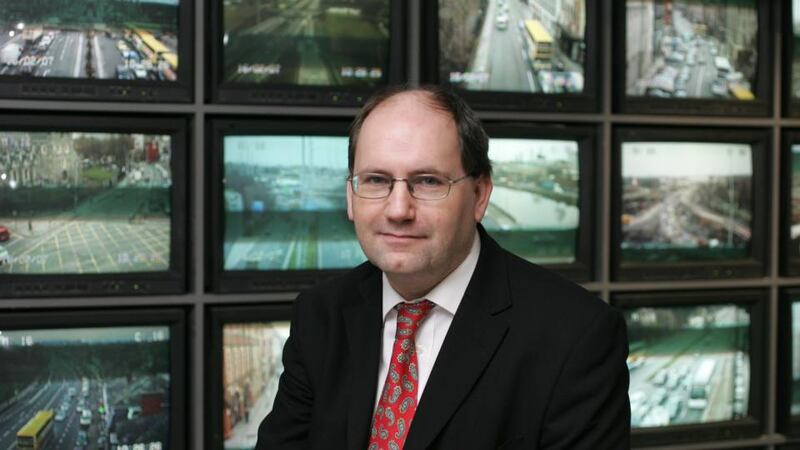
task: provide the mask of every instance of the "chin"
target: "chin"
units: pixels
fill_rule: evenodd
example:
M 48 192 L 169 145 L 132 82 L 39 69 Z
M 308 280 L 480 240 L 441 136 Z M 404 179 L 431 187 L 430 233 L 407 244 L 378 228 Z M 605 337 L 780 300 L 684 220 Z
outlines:
M 382 255 L 376 258 L 370 260 L 383 271 L 387 273 L 405 274 L 409 274 L 421 271 L 423 265 L 419 259 L 414 255 L 405 253 L 397 254 L 391 254 L 383 253 Z

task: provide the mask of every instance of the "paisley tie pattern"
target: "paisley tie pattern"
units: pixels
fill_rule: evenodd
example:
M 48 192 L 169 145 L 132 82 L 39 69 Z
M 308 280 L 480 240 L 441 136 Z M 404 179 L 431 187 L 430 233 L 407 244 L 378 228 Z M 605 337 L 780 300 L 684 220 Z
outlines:
M 398 314 L 396 335 L 387 376 L 372 422 L 368 450 L 402 450 L 410 426 L 416 409 L 418 385 L 417 359 L 414 335 L 422 320 L 435 305 L 427 300 L 412 304 L 403 303 L 397 306 Z

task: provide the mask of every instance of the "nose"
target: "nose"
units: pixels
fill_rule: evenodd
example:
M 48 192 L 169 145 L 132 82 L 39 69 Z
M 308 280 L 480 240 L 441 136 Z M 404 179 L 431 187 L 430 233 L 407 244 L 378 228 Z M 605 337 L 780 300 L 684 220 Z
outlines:
M 398 180 L 394 182 L 392 190 L 387 198 L 387 203 L 385 209 L 385 214 L 388 219 L 392 221 L 400 221 L 402 222 L 412 220 L 415 216 L 415 209 L 414 200 L 410 193 L 408 185 L 405 180 Z

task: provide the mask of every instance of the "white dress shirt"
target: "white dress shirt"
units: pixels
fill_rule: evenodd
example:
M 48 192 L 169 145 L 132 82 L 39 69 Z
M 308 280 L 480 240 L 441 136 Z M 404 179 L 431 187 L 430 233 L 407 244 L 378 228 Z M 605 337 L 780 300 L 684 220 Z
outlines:
M 480 239 L 476 231 L 471 250 L 462 263 L 427 294 L 409 303 L 413 303 L 426 299 L 436 304 L 421 323 L 415 335 L 416 351 L 418 362 L 418 379 L 417 401 L 421 396 L 448 330 L 477 264 L 480 248 Z M 396 331 L 397 310 L 395 306 L 405 301 L 390 285 L 385 274 L 382 275 L 382 307 L 384 322 L 382 340 L 382 353 L 379 365 L 378 389 L 376 395 L 375 408 L 378 403 L 388 371 L 388 364 L 392 354 Z

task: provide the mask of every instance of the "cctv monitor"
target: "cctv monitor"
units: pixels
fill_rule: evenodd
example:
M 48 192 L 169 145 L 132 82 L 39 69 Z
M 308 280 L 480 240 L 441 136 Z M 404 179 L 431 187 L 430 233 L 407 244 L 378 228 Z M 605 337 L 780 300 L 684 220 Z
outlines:
M 614 43 L 615 55 L 614 64 L 615 110 L 626 113 L 689 114 L 736 116 L 750 115 L 765 116 L 770 112 L 772 85 L 770 3 L 761 1 L 687 0 L 678 2 L 649 0 L 616 0 L 613 5 L 615 21 Z
M 623 127 L 616 130 L 614 140 L 614 167 L 612 215 L 613 256 L 612 274 L 618 280 L 638 280 L 745 277 L 763 275 L 766 264 L 766 167 L 769 133 L 764 130 L 749 130 Z
M 266 415 L 271 411 L 283 369 L 282 356 L 284 345 L 289 335 L 290 304 L 254 304 L 252 305 L 214 306 L 209 309 L 209 348 L 206 373 L 210 374 L 209 393 L 207 448 L 218 450 L 253 450 L 256 443 L 258 426 Z
M 425 81 L 450 86 L 478 109 L 508 110 L 589 112 L 598 110 L 600 85 L 600 41 L 598 29 L 600 9 L 599 3 L 574 0 L 554 2 L 522 2 L 513 0 L 479 1 L 440 0 L 424 2 L 423 59 Z
M 213 102 L 299 105 L 354 106 L 362 104 L 374 90 L 405 80 L 405 3 L 399 0 L 376 0 L 297 2 L 272 0 L 255 2 L 212 0 L 211 5 L 211 52 L 210 95 Z
M 542 125 L 486 122 L 485 126 L 490 136 L 489 156 L 492 166 L 493 188 L 486 213 L 481 222 L 492 237 L 508 250 L 530 261 L 555 270 L 577 281 L 588 281 L 592 278 L 593 241 L 592 224 L 594 197 L 594 152 L 596 135 L 594 127 L 577 125 Z
M 627 325 L 629 341 L 629 355 L 627 360 L 630 376 L 629 394 L 631 405 L 632 442 L 634 446 L 673 444 L 691 441 L 733 439 L 759 435 L 763 418 L 763 391 L 764 337 L 763 320 L 764 294 L 757 291 L 675 292 L 618 294 L 611 302 L 622 309 Z
M 212 198 L 212 289 L 223 292 L 236 291 L 291 290 L 306 287 L 322 279 L 356 266 L 366 260 L 346 213 L 346 188 L 348 149 L 347 122 L 335 120 L 292 121 L 282 120 L 219 120 L 211 123 Z
M 0 359 L 3 369 L 0 373 L 0 420 L 4 425 L 0 443 L 6 448 L 72 449 L 77 448 L 145 448 L 186 449 L 186 345 L 184 312 L 176 309 L 121 309 L 117 310 L 45 311 L 7 312 L 0 315 Z
M 800 289 L 794 288 L 781 290 L 778 319 L 779 323 L 778 354 L 777 425 L 780 432 L 793 437 L 800 437 Z
M 42 1 L 9 0 L 0 3 L 0 98 L 159 102 L 189 102 L 192 94 L 192 61 L 193 49 L 192 2 L 188 0 L 154 0 L 99 2 L 81 0 L 65 3 Z
M 180 118 L 164 118 L 73 116 L 17 116 L 0 118 L 0 297 L 111 295 L 177 293 L 185 290 L 186 240 L 184 231 L 186 216 L 185 181 L 186 123 Z

